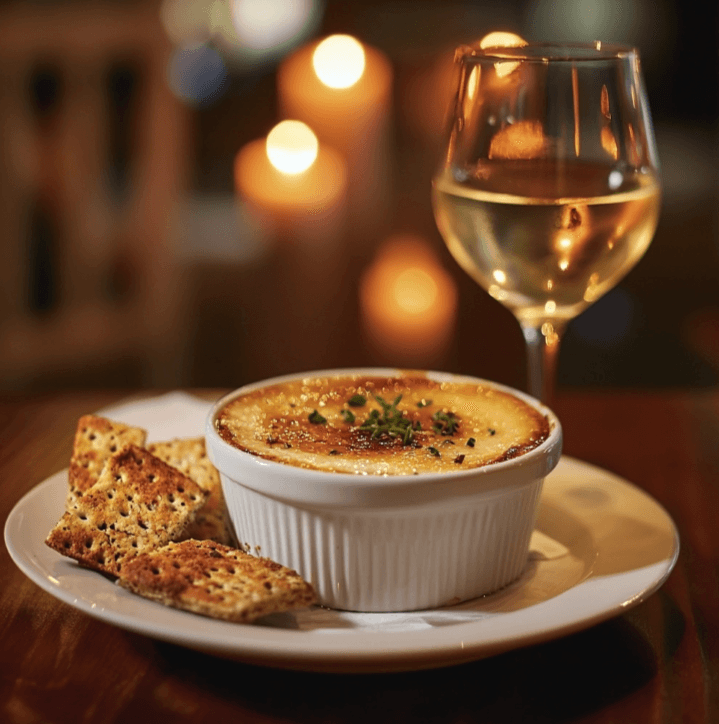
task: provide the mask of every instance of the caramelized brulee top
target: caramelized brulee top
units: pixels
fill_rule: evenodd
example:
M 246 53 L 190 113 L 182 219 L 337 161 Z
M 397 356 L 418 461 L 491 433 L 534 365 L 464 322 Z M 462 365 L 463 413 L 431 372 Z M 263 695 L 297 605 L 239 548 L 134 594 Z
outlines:
M 551 432 L 545 416 L 517 397 L 481 384 L 462 381 L 438 382 L 416 372 L 389 377 L 353 375 L 308 377 L 270 385 L 241 394 L 221 409 L 215 421 L 217 431 L 224 440 L 239 449 L 263 458 L 299 467 L 342 473 L 385 475 L 405 475 L 472 468 L 515 457 L 540 445 Z

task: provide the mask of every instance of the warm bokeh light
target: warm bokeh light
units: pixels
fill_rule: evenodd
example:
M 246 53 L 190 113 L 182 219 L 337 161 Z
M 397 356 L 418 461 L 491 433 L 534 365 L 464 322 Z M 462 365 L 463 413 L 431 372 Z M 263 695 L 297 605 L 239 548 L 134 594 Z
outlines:
M 411 235 L 396 235 L 386 241 L 363 276 L 360 286 L 360 298 L 364 329 L 370 343 L 380 352 L 393 358 L 396 363 L 424 364 L 436 359 L 446 351 L 455 329 L 457 306 L 457 290 L 454 281 L 443 267 L 427 242 Z
M 558 270 L 563 273 L 571 272 L 575 269 L 577 261 L 584 253 L 587 242 L 591 237 L 589 229 L 591 225 L 591 212 L 588 206 L 583 204 L 574 204 L 563 208 L 560 216 L 556 222 L 557 229 L 552 240 L 552 247 L 556 257 Z M 549 284 L 547 289 L 551 291 Z
M 409 315 L 420 315 L 425 313 L 435 305 L 438 294 L 438 285 L 434 278 L 427 270 L 420 267 L 410 267 L 397 274 L 391 289 L 391 293 L 397 306 Z
M 601 91 L 600 104 L 602 115 L 604 119 L 604 124 L 601 130 L 601 142 L 602 146 L 609 156 L 617 161 L 619 154 L 619 150 L 616 138 L 611 126 L 612 114 L 610 106 L 608 87 L 604 84 Z
M 480 41 L 479 45 L 483 49 L 494 47 L 521 47 L 527 45 L 527 41 L 520 36 L 511 32 L 499 31 L 493 31 L 483 37 Z
M 521 47 L 527 45 L 527 41 L 520 36 L 511 32 L 499 31 L 494 31 L 484 36 L 479 44 L 482 49 L 497 47 Z M 495 71 L 497 76 L 501 78 L 509 76 L 519 65 L 519 63 L 508 61 L 506 62 L 499 62 L 495 64 Z
M 530 159 L 541 158 L 544 154 L 546 146 L 546 138 L 540 121 L 525 120 L 508 125 L 498 131 L 490 142 L 489 159 Z
M 607 125 L 601 129 L 601 143 L 603 148 L 612 159 L 617 160 L 619 156 L 619 150 L 616 138 L 611 128 Z
M 266 145 L 267 156 L 274 167 L 285 173 L 295 175 L 305 171 L 316 161 L 319 146 L 317 137 L 307 124 L 294 120 L 287 120 L 281 122 L 274 127 L 267 136 Z
M 355 84 L 361 77 L 365 68 L 365 52 L 360 42 L 351 36 L 347 35 L 332 35 L 321 42 L 314 51 L 312 60 L 315 73 L 324 84 L 332 88 L 348 88 Z
M 467 83 L 467 88 L 466 93 L 468 101 L 473 101 L 475 98 L 479 89 L 480 79 L 480 67 L 477 65 L 472 68 Z

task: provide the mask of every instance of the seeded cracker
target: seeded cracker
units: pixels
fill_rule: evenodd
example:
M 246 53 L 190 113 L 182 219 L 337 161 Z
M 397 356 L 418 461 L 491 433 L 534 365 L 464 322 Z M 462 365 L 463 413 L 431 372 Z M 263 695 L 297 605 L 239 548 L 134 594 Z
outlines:
M 231 546 L 233 539 L 229 518 L 218 472 L 207 456 L 204 437 L 198 437 L 150 444 L 147 448 L 152 454 L 179 470 L 193 480 L 209 494 L 203 507 L 198 510 L 197 515 L 182 537 L 203 540 L 208 539 Z
M 74 439 L 68 474 L 69 487 L 66 502 L 66 510 L 70 510 L 75 502 L 98 480 L 107 459 L 127 445 L 133 444 L 143 448 L 147 434 L 144 429 L 130 426 L 95 415 L 85 415 L 79 419 Z
M 94 486 L 76 500 L 71 509 L 65 512 L 46 540 L 50 547 L 88 567 L 117 576 L 125 559 L 145 551 L 156 548 L 180 536 L 203 504 L 207 494 L 194 481 L 141 448 L 132 444 L 109 457 L 97 482 Z
M 266 558 L 258 558 L 235 549 L 210 541 L 187 540 L 180 542 L 172 542 L 161 548 L 135 557 L 123 566 L 118 582 L 124 587 L 138 594 L 166 605 L 203 615 L 235 622 L 248 623 L 268 614 L 309 606 L 317 600 L 313 588 L 294 571 Z

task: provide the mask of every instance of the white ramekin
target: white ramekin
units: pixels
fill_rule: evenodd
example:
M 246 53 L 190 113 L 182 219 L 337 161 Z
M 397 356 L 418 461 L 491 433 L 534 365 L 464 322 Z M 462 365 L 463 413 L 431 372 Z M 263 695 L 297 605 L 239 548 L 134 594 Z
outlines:
M 519 577 L 525 567 L 544 477 L 557 465 L 561 454 L 562 428 L 553 412 L 522 392 L 482 379 L 427 371 L 432 380 L 482 383 L 513 394 L 542 412 L 550 422 L 550 435 L 540 446 L 515 458 L 479 468 L 440 473 L 396 476 L 360 475 L 311 470 L 272 461 L 239 450 L 222 439 L 214 426 L 217 414 L 232 398 L 254 389 L 291 379 L 352 374 L 394 375 L 401 370 L 375 369 L 342 369 L 290 375 L 247 385 L 219 399 L 208 416 L 206 438 L 209 457 L 220 473 L 223 490 L 238 542 L 251 553 L 267 557 L 293 569 L 313 584 L 322 604 L 337 609 L 371 612 L 405 611 L 432 608 L 475 598 L 501 588 Z

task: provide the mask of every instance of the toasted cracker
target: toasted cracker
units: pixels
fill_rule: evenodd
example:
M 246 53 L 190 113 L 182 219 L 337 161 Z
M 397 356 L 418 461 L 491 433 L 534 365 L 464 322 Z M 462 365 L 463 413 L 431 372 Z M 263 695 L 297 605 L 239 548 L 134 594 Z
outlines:
M 147 552 L 127 562 L 123 567 L 118 582 L 124 587 L 138 594 L 166 605 L 203 615 L 230 621 L 247 623 L 269 614 L 309 606 L 316 601 L 315 590 L 294 571 L 268 559 L 255 557 L 238 550 L 210 541 L 185 540 L 171 543 L 158 550 Z
M 204 437 L 197 438 L 179 439 L 165 442 L 151 443 L 147 448 L 151 453 L 182 472 L 201 486 L 208 494 L 205 504 L 198 512 L 196 517 L 182 537 L 200 540 L 211 540 L 228 545 L 233 544 L 232 528 L 223 493 L 219 474 L 208 458 Z
M 49 534 L 46 542 L 50 547 L 90 568 L 117 576 L 125 559 L 145 551 L 159 547 L 181 535 L 204 503 L 207 495 L 197 483 L 141 448 L 131 445 L 109 457 L 97 482 L 80 497 L 75 502 Z
M 144 446 L 147 434 L 144 429 L 127 425 L 100 416 L 88 414 L 81 417 L 78 422 L 74 439 L 68 474 L 69 487 L 66 502 L 66 510 L 70 510 L 77 499 L 96 483 L 108 458 L 131 443 L 140 447 Z

